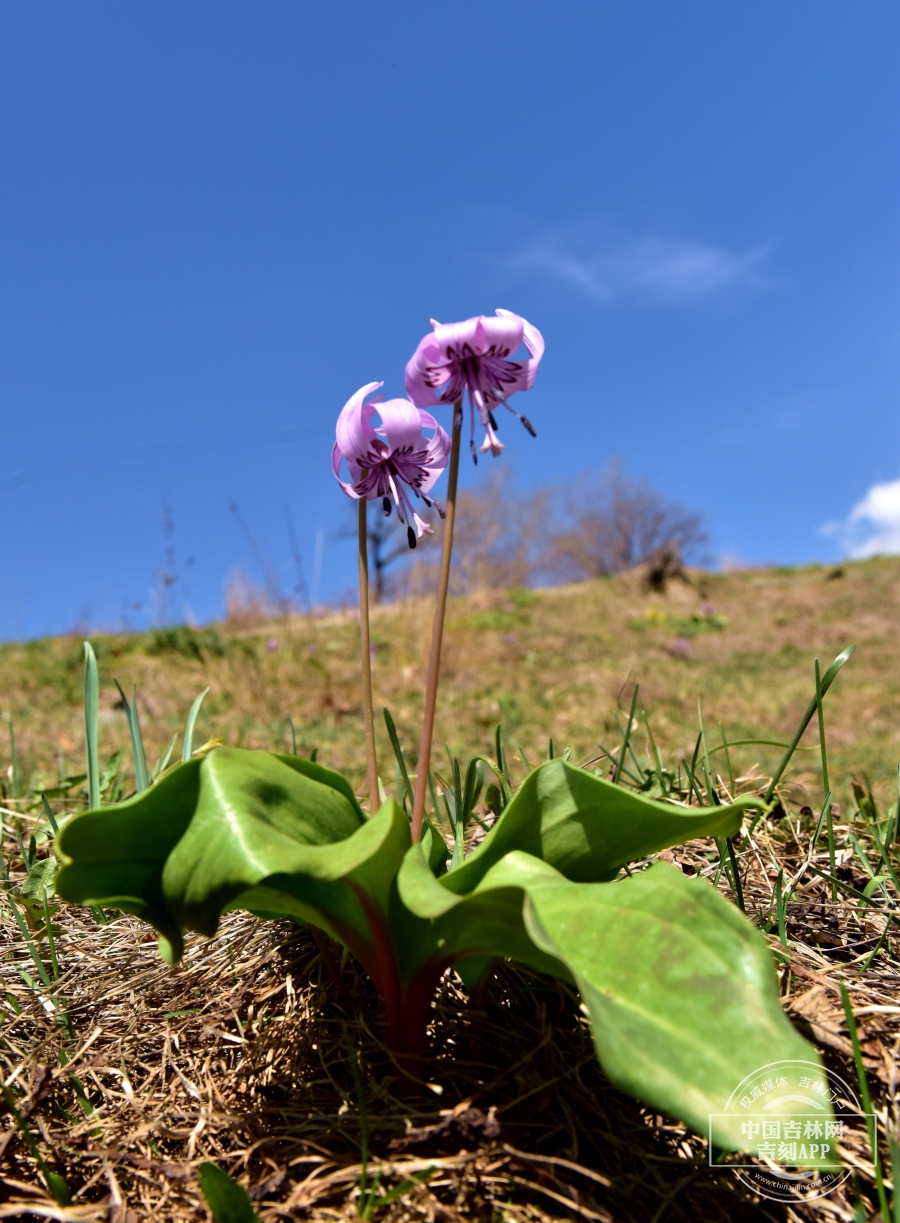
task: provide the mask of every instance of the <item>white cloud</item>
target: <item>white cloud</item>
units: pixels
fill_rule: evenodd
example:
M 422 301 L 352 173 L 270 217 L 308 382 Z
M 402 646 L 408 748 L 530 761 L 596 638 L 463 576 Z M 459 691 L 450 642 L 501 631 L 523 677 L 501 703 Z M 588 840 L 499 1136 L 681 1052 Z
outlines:
M 735 284 L 762 285 L 764 281 L 759 269 L 772 247 L 760 246 L 744 252 L 736 252 L 697 241 L 668 239 L 653 235 L 638 237 L 615 237 L 596 223 L 546 231 L 510 257 L 506 263 L 511 270 L 544 273 L 567 282 L 602 303 L 624 298 L 673 302 L 705 298 Z
M 879 554 L 900 554 L 900 479 L 893 481 L 874 484 L 854 507 L 843 522 L 828 524 L 822 528 L 823 533 L 840 537 L 849 556 L 857 560 Z

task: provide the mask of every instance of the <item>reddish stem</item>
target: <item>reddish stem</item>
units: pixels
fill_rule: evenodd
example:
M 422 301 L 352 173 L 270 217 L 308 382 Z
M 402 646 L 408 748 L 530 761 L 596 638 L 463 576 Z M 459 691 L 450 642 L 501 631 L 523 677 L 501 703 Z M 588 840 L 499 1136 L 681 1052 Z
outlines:
M 454 530 L 462 421 L 462 399 L 454 405 L 453 427 L 448 480 L 448 491 L 438 588 L 426 685 L 425 704 L 418 762 L 411 828 L 412 842 L 416 843 L 421 840 L 434 726 L 444 624 Z

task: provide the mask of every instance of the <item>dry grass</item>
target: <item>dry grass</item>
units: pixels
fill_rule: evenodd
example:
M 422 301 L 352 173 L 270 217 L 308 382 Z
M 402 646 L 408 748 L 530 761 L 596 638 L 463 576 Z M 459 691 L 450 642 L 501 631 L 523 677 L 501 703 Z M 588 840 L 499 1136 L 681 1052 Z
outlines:
M 431 1170 L 427 1179 L 378 1213 L 378 1220 L 530 1219 L 701 1220 L 872 1218 L 876 1207 L 865 1132 L 851 1134 L 844 1153 L 855 1174 L 842 1189 L 816 1204 L 759 1202 L 728 1172 L 708 1169 L 704 1142 L 612 1089 L 600 1072 L 576 998 L 564 985 L 501 965 L 481 1012 L 472 1011 L 450 975 L 436 998 L 430 1059 L 419 1095 L 400 1090 L 369 983 L 348 958 L 338 993 L 308 932 L 232 914 L 212 942 L 192 937 L 180 969 L 165 968 L 145 927 L 124 915 L 99 925 L 88 910 L 62 906 L 52 918 L 60 977 L 48 991 L 27 983 L 36 973 L 29 950 L 3 907 L 3 1071 L 43 1155 L 70 1183 L 77 1205 L 62 1211 L 44 1193 L 37 1165 L 7 1113 L 0 1134 L 1 1216 L 185 1222 L 207 1218 L 195 1177 L 199 1161 L 214 1158 L 249 1188 L 263 1220 L 355 1217 L 360 1168 L 361 1120 L 342 1032 L 347 1025 L 364 1074 L 372 1161 L 388 1184 Z M 820 570 L 706 576 L 649 596 L 634 576 L 550 591 L 461 601 L 453 609 L 441 710 L 443 733 L 460 750 L 482 748 L 500 719 L 528 755 L 540 755 L 548 733 L 582 758 L 618 735 L 611 709 L 626 702 L 636 679 L 664 752 L 691 756 L 700 694 L 708 729 L 721 719 L 731 737 L 790 736 L 811 694 L 811 654 L 828 661 L 851 640 L 860 646 L 825 702 L 834 784 L 843 802 L 836 829 L 840 899 L 811 868 L 801 877 L 788 910 L 788 950 L 771 931 L 786 1008 L 839 1074 L 856 1082 L 838 982 L 850 990 L 877 1109 L 896 1125 L 900 992 L 892 936 L 883 940 L 886 902 L 859 903 L 868 876 L 849 833 L 877 860 L 870 821 L 853 800 L 850 777 L 869 770 L 877 796 L 888 796 L 900 747 L 891 718 L 900 563 L 881 560 L 847 567 L 839 578 Z M 234 744 L 285 747 L 288 711 L 297 723 L 299 744 L 362 781 L 353 623 L 335 618 L 248 626 L 200 639 L 200 658 L 191 660 L 146 638 L 99 641 L 103 674 L 140 684 L 147 752 L 159 751 L 180 724 L 194 691 L 211 684 L 199 738 L 218 733 Z M 4 648 L 4 678 L 21 754 L 21 786 L 53 784 L 60 744 L 73 772 L 80 733 L 80 651 L 72 641 Z M 817 756 L 809 753 L 781 791 L 788 816 L 762 824 L 739 845 L 746 909 L 766 932 L 772 928 L 773 884 L 780 866 L 790 879 L 806 861 L 822 790 Z M 377 612 L 379 691 L 412 747 L 428 623 L 428 605 L 412 604 Z M 12 885 L 25 877 L 14 832 L 38 821 L 31 801 L 6 802 L 22 814 L 7 819 L 3 846 Z M 679 623 L 708 601 L 729 625 L 676 645 Z M 715 877 L 718 859 L 713 842 L 697 841 L 674 854 L 681 868 Z M 106 691 L 103 753 L 127 745 L 127 729 Z M 758 788 L 769 757 L 737 748 L 745 789 Z M 34 944 L 49 970 L 47 932 L 39 921 Z M 809 865 L 829 870 L 822 841 Z
M 437 735 L 463 755 L 485 748 L 498 721 L 531 759 L 543 756 L 549 737 L 581 759 L 594 754 L 598 740 L 617 737 L 613 708 L 627 709 L 633 683 L 640 682 L 640 706 L 650 712 L 657 741 L 675 759 L 693 751 L 698 696 L 712 735 L 721 721 L 730 739 L 790 736 L 813 688 L 812 656 L 826 664 L 850 641 L 859 649 L 828 697 L 828 731 L 836 797 L 848 800 L 850 776 L 868 773 L 887 795 L 900 754 L 900 651 L 896 630 L 900 606 L 900 560 L 880 559 L 833 569 L 745 571 L 721 575 L 697 574 L 691 585 L 673 581 L 664 595 L 646 591 L 636 574 L 538 591 L 484 594 L 451 603 Z M 101 752 L 128 751 L 127 723 L 112 680 L 138 685 L 144 736 L 151 762 L 182 727 L 191 700 L 205 685 L 211 688 L 198 723 L 198 741 L 219 734 L 231 745 L 286 749 L 291 741 L 286 717 L 293 716 L 301 751 L 318 747 L 321 758 L 361 784 L 358 641 L 352 613 L 322 618 L 218 626 L 209 631 L 93 637 L 102 672 Z M 73 637 L 0 647 L 4 715 L 14 717 L 22 771 L 36 787 L 54 785 L 60 748 L 70 772 L 82 771 L 82 643 Z M 374 612 L 376 703 L 390 706 L 406 749 L 415 755 L 432 609 L 424 600 L 382 607 Z M 709 605 L 729 620 L 725 630 L 698 633 L 679 646 L 687 618 Z M 817 755 L 808 753 L 809 769 L 795 768 L 795 780 L 808 786 L 811 801 L 821 798 Z M 779 753 L 746 748 L 735 753 L 740 766 L 773 767 Z M 390 774 L 388 738 L 381 734 L 381 758 Z

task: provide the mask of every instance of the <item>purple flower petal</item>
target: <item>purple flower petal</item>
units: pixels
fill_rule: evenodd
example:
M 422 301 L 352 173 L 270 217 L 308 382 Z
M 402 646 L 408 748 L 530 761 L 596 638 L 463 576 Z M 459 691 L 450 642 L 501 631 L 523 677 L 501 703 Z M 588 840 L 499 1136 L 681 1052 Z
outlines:
M 482 450 L 489 449 L 497 456 L 503 448 L 496 436 L 496 424 L 490 413 L 498 403 L 508 407 L 507 401 L 512 394 L 532 387 L 545 348 L 542 334 L 526 320 L 508 311 L 497 309 L 496 317 L 478 316 L 455 324 L 441 324 L 432 319 L 433 332 L 423 338 L 406 367 L 405 381 L 407 392 L 415 404 L 423 406 L 456 402 L 468 391 L 473 429 L 475 413 L 488 434 Z M 512 357 L 523 344 L 530 356 L 517 360 Z M 509 408 L 533 434 L 532 426 L 513 409 Z
M 347 401 L 339 416 L 336 427 L 336 436 L 337 444 L 349 463 L 354 461 L 358 463 L 366 457 L 376 437 L 375 431 L 370 422 L 375 410 L 372 404 L 367 405 L 363 402 L 367 396 L 382 386 L 384 382 L 373 382 L 362 387 Z
M 342 410 L 338 419 L 332 457 L 333 472 L 345 493 L 353 499 L 390 499 L 396 507 L 400 521 L 407 525 L 414 521 L 416 531 L 409 534 L 411 544 L 424 533 L 431 533 L 431 528 L 414 513 L 405 485 L 416 495 L 425 497 L 447 465 L 451 439 L 432 416 L 407 400 L 365 401 L 368 394 L 380 387 L 382 383 L 370 383 L 355 393 Z M 350 481 L 341 479 L 341 465 L 345 460 L 349 469 Z M 375 427 L 372 419 L 377 413 L 381 422 Z M 423 432 L 426 428 L 434 430 L 430 438 Z

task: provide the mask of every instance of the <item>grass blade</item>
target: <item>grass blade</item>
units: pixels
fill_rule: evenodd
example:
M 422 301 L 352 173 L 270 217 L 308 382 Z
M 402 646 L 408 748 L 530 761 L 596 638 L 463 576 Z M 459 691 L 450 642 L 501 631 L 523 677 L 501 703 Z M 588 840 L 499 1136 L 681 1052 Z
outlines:
M 776 907 L 776 913 L 780 940 L 783 946 L 787 949 L 789 945 L 786 933 L 786 907 L 783 890 L 784 880 L 784 871 L 781 867 L 778 874 L 775 885 Z
M 97 808 L 100 804 L 98 745 L 99 691 L 99 681 L 96 657 L 90 642 L 84 641 L 85 668 L 84 673 L 84 712 L 85 726 L 86 772 L 88 786 L 89 808 Z
M 9 723 L 9 729 L 12 781 L 13 794 L 16 799 L 21 798 L 20 788 L 19 763 L 16 745 L 13 719 L 10 716 Z
M 115 680 L 127 717 L 131 740 L 135 775 L 136 791 L 140 793 L 146 790 L 149 785 L 145 755 L 137 705 L 136 688 L 133 684 L 132 699 L 130 704 L 118 680 Z
M 791 742 L 785 752 L 764 796 L 764 802 L 768 804 L 801 738 L 817 709 L 820 700 L 825 694 L 840 670 L 857 648 L 853 644 L 839 654 L 821 678 L 821 685 L 817 694 L 810 703 Z
M 60 977 L 59 967 L 55 944 L 55 940 L 52 927 L 51 913 L 46 888 L 44 888 L 42 896 L 43 902 L 44 916 L 49 950 L 53 972 L 53 981 L 56 982 Z
M 730 859 L 737 902 L 742 912 L 746 911 L 738 863 L 734 849 L 732 838 L 728 837 L 725 839 Z
M 636 684 L 634 689 L 629 716 L 628 723 L 625 729 L 621 751 L 617 762 L 613 780 L 614 784 L 618 784 L 622 768 L 624 764 L 629 742 L 639 688 L 640 687 Z
M 25 1143 L 36 1162 L 49 1192 L 59 1206 L 66 1207 L 72 1205 L 72 1197 L 64 1177 L 50 1171 L 31 1132 L 16 1105 L 12 1090 L 0 1079 L 0 1087 L 7 1104 Z
M 355 1049 L 352 1042 L 347 1025 L 343 1023 L 342 1028 L 343 1040 L 347 1053 L 358 1103 L 360 1118 L 360 1144 L 362 1175 L 361 1180 L 361 1192 L 365 1193 L 368 1161 L 368 1118 L 366 1102 L 360 1070 Z
M 861 1051 L 855 1018 L 845 983 L 841 980 L 840 985 L 847 1025 L 853 1048 L 854 1059 L 867 1125 L 882 1219 L 886 1221 L 889 1217 L 887 1200 L 879 1156 L 878 1145 L 877 1120 L 874 1113 Z
M 814 662 L 816 691 L 816 701 L 824 791 L 830 798 L 831 792 L 829 782 L 827 753 L 822 702 L 822 684 L 818 657 Z M 830 871 L 833 876 L 836 869 L 834 829 L 831 803 L 829 801 L 826 824 Z M 832 882 L 832 902 L 837 903 L 837 889 Z
M 726 760 L 726 766 L 729 777 L 729 792 L 733 799 L 735 792 L 735 779 L 729 749 L 729 744 L 722 723 L 719 721 L 719 728 Z
M 175 747 L 178 735 L 176 731 L 167 748 L 154 767 L 151 777 L 151 781 L 155 782 L 162 772 L 167 768 Z
M 41 793 L 41 797 L 43 808 L 54 834 L 58 834 L 59 830 L 58 824 L 45 793 Z
M 42 981 L 48 988 L 51 983 L 45 967 L 32 938 L 14 900 L 8 892 L 6 898 L 13 913 L 14 918 L 25 943 L 37 968 Z
M 297 747 L 296 732 L 292 716 L 289 712 L 288 717 L 288 721 L 291 735 L 292 749 L 292 755 L 297 756 Z
M 401 747 L 393 719 L 388 708 L 383 706 L 383 713 L 389 737 L 403 780 L 406 793 L 411 804 L 414 800 L 414 793 L 410 781 L 409 774 L 403 751 Z M 405 796 L 403 802 L 406 807 Z
M 508 784 L 509 778 L 509 774 L 507 761 L 504 747 L 502 741 L 502 724 L 498 724 L 495 733 L 495 757 L 500 770 Z
M 203 700 L 210 690 L 207 686 L 194 701 L 189 712 L 184 733 L 182 756 L 182 763 L 191 760 L 194 728 Z M 289 717 L 293 746 L 293 754 L 296 755 L 296 738 L 292 721 Z

